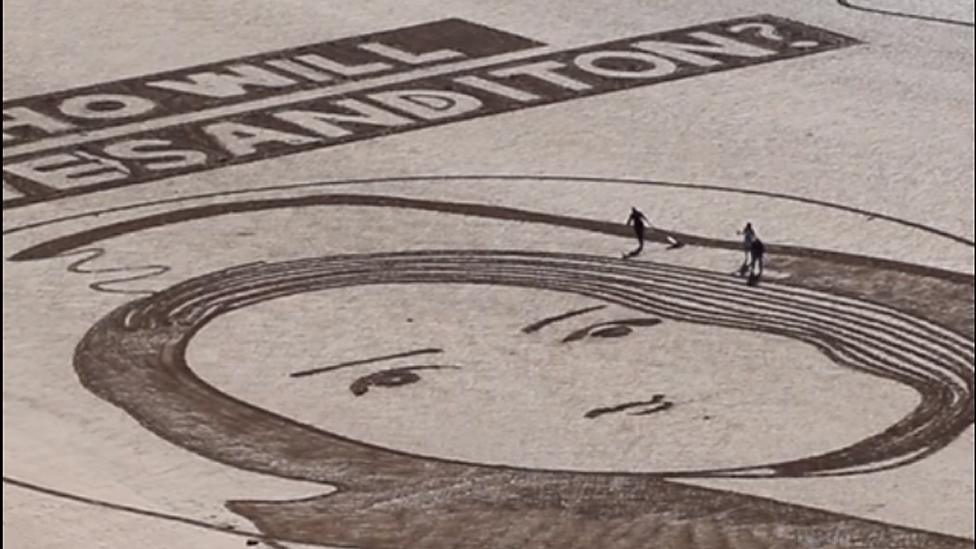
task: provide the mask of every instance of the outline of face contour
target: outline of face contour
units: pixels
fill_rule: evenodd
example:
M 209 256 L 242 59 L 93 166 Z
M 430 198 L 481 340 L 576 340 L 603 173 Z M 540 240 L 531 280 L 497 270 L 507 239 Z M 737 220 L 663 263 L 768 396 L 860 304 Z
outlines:
M 283 264 L 310 262 L 349 262 L 356 265 L 357 272 L 364 280 L 355 280 L 343 279 L 342 286 L 361 286 L 368 287 L 374 284 L 427 284 L 439 282 L 495 285 L 506 286 L 537 287 L 541 289 L 561 289 L 548 286 L 549 275 L 536 277 L 548 268 L 544 263 L 537 267 L 526 267 L 527 278 L 504 262 L 509 261 L 517 264 L 524 258 L 538 258 L 546 262 L 570 261 L 566 266 L 569 270 L 566 274 L 569 292 L 591 297 L 595 297 L 585 291 L 579 292 L 579 272 L 574 272 L 576 261 L 596 261 L 597 274 L 606 268 L 606 264 L 620 265 L 621 269 L 620 273 L 635 276 L 649 269 L 677 270 L 689 275 L 710 277 L 699 272 L 663 265 L 626 266 L 617 260 L 560 254 L 554 254 L 527 252 L 480 252 L 464 250 L 460 251 L 412 252 L 384 254 L 355 255 L 289 262 Z M 822 465 L 818 462 L 832 463 L 831 452 L 809 460 L 801 459 L 750 466 L 738 464 L 727 468 L 711 468 L 692 471 L 677 469 L 665 469 L 647 473 L 670 477 L 685 476 L 759 476 L 803 475 L 804 468 L 812 466 L 818 469 L 826 466 L 832 469 L 838 465 Z M 451 269 L 455 268 L 459 271 L 443 272 L 447 267 L 439 264 L 439 259 L 432 260 L 429 277 L 426 269 L 418 268 L 415 262 L 425 262 L 427 257 L 436 257 L 440 254 L 450 256 L 455 255 L 466 258 L 462 261 L 472 265 L 454 264 L 455 260 L 446 260 Z M 647 298 L 638 297 L 644 295 L 643 283 L 618 280 L 614 282 L 621 284 L 619 291 L 630 292 L 638 302 Z M 611 293 L 609 298 L 599 300 L 633 309 L 626 299 L 622 301 Z M 747 306 L 753 306 L 756 302 L 754 296 L 742 296 L 736 301 Z M 424 459 L 439 459 L 427 453 L 407 450 L 406 454 L 420 457 Z M 661 316 L 661 311 L 653 309 L 659 305 L 655 305 L 650 309 L 636 308 L 639 312 Z M 793 335 L 772 326 L 763 329 L 775 335 Z M 371 267 L 363 271 L 364 266 L 372 262 L 376 263 L 376 281 L 371 280 Z M 459 459 L 464 463 L 477 463 L 469 459 L 447 458 L 443 461 L 453 462 Z M 405 272 L 400 273 L 394 261 L 403 261 Z M 334 287 L 324 281 L 322 289 Z M 837 452 L 838 456 L 849 453 L 846 449 Z M 493 255 L 497 255 L 496 264 L 491 263 Z M 654 299 L 661 297 L 655 288 Z M 308 287 L 308 291 L 315 291 L 318 287 Z M 534 470 L 539 470 L 540 466 L 527 467 Z M 675 314 L 674 310 L 667 307 L 671 315 Z M 498 267 L 498 275 L 491 270 Z M 809 343 L 805 338 L 794 338 Z M 749 324 L 750 329 L 754 329 L 754 325 Z M 863 440 L 860 444 L 870 444 Z M 879 450 L 882 444 L 875 445 Z M 504 277 L 513 277 L 508 281 Z M 735 284 L 737 293 L 739 284 Z M 781 290 L 769 290 L 777 293 Z M 759 306 L 764 306 L 760 299 Z M 601 280 L 598 276 L 595 280 Z

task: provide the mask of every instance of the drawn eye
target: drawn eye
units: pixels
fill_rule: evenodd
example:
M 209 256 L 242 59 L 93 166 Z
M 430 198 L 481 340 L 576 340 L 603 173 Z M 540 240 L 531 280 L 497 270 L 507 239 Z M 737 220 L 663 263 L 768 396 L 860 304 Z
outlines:
M 424 365 L 383 370 L 358 378 L 348 387 L 355 397 L 361 396 L 368 392 L 371 387 L 385 387 L 389 388 L 409 385 L 419 382 L 423 378 L 414 372 L 427 370 L 460 369 L 456 366 L 432 365 Z
M 633 327 L 647 327 L 656 325 L 662 322 L 659 318 L 639 318 L 597 323 L 572 332 L 562 340 L 563 343 L 574 342 L 588 337 L 615 338 L 627 336 L 633 332 Z
M 590 337 L 604 337 L 608 338 L 617 337 L 622 337 L 628 335 L 633 331 L 631 327 L 624 325 L 615 325 L 596 329 L 590 333 Z

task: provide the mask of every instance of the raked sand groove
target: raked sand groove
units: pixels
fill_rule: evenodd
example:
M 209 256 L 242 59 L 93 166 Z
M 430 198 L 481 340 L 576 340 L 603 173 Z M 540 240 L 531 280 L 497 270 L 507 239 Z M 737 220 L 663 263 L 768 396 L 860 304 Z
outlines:
M 924 21 L 943 24 L 973 28 L 975 23 L 968 21 L 934 16 L 917 13 L 913 13 L 880 8 L 867 5 L 863 5 L 864 1 L 840 0 L 836 0 L 839 5 L 850 9 L 880 15 Z
M 194 206 L 103 225 L 44 241 L 14 253 L 9 259 L 15 261 L 47 259 L 115 237 L 148 229 L 196 220 L 278 209 L 330 206 L 359 206 L 439 212 L 501 220 L 528 222 L 619 236 L 629 236 L 630 229 L 618 223 L 537 212 L 516 208 L 474 203 L 419 199 L 382 195 L 337 194 L 254 199 Z M 785 245 L 769 246 L 769 252 L 800 257 L 825 259 L 849 264 L 893 269 L 901 272 L 931 276 L 957 283 L 972 284 L 973 275 L 894 260 L 864 257 L 847 253 Z M 742 245 L 738 242 L 688 234 L 669 230 L 668 235 L 688 245 L 739 250 Z M 654 230 L 647 240 L 667 242 L 667 237 Z M 968 241 L 959 242 L 970 246 Z
M 235 530 L 218 524 L 183 516 L 176 515 L 128 505 L 123 505 L 78 494 L 63 492 L 17 479 L 4 476 L 2 480 L 4 484 L 45 496 L 111 511 L 150 518 L 216 532 L 248 540 L 260 540 L 270 547 L 281 547 L 274 544 L 277 540 L 264 535 L 259 532 Z
M 752 196 L 810 205 L 886 221 L 928 233 L 970 247 L 976 247 L 976 241 L 930 225 L 869 210 L 803 196 L 746 188 L 700 183 L 690 183 L 642 179 L 562 175 L 468 174 L 451 175 L 428 175 L 366 178 L 261 186 L 243 189 L 169 198 L 98 209 L 71 215 L 62 216 L 3 228 L 2 234 L 7 235 L 81 219 L 157 206 L 181 204 L 197 200 L 230 197 L 276 191 L 292 191 L 350 185 L 370 185 L 386 183 L 422 183 L 455 181 L 460 183 L 498 180 L 516 183 L 550 182 L 565 181 L 600 184 L 605 183 L 690 190 L 711 193 Z

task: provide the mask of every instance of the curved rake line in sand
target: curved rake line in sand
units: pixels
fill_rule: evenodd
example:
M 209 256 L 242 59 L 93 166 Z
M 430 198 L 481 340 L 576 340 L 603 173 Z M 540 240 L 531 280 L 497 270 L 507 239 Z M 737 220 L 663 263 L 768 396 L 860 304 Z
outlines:
M 912 387 L 923 400 L 910 414 L 884 431 L 847 447 L 799 460 L 725 469 L 639 473 L 664 478 L 838 476 L 890 469 L 914 462 L 952 442 L 973 420 L 973 342 L 939 326 L 883 307 L 834 298 L 818 303 L 816 292 L 767 285 L 751 292 L 693 269 L 647 264 L 635 268 L 632 263 L 578 255 L 508 252 L 438 251 L 343 256 L 269 264 L 256 264 L 205 275 L 121 307 L 98 323 L 77 347 L 76 368 L 84 385 L 146 423 L 154 411 L 124 397 L 131 387 L 114 387 L 108 370 L 139 364 L 181 379 L 190 376 L 201 390 L 226 397 L 194 376 L 182 353 L 196 332 L 216 317 L 254 304 L 286 296 L 345 287 L 382 284 L 478 284 L 512 286 L 573 293 L 673 320 L 782 335 L 811 344 L 841 366 L 873 374 Z M 312 428 L 317 433 L 340 444 L 347 442 L 387 454 L 475 466 L 480 464 L 440 459 L 384 449 Z M 187 445 L 165 427 L 147 424 L 157 434 L 182 446 Z M 368 476 L 369 466 L 356 472 Z M 503 467 L 514 470 L 541 470 Z
M 110 294 L 133 295 L 151 295 L 155 292 L 148 290 L 129 290 L 112 287 L 123 284 L 140 281 L 160 276 L 170 271 L 170 267 L 158 264 L 134 266 L 98 268 L 84 267 L 104 257 L 107 253 L 104 247 L 96 247 L 69 251 L 57 257 L 70 257 L 78 255 L 85 256 L 67 265 L 67 271 L 75 274 L 112 275 L 117 274 L 132 273 L 126 276 L 93 282 L 88 287 L 95 291 Z
M 579 229 L 601 234 L 629 237 L 630 231 L 623 224 L 539 212 L 508 207 L 471 203 L 418 199 L 385 195 L 333 194 L 318 194 L 217 203 L 195 206 L 153 214 L 90 228 L 32 245 L 10 256 L 10 261 L 22 261 L 48 259 L 81 247 L 94 245 L 107 239 L 153 228 L 202 219 L 285 208 L 300 208 L 330 206 L 354 206 L 419 210 L 498 220 L 543 224 L 564 229 Z M 858 265 L 892 269 L 904 273 L 936 277 L 952 282 L 973 285 L 974 279 L 971 274 L 888 259 L 864 257 L 847 253 L 786 245 L 768 246 L 768 252 L 798 257 L 826 259 L 849 265 Z M 724 240 L 669 231 L 669 235 L 688 245 L 712 248 L 741 250 L 741 242 Z M 666 237 L 658 230 L 647 237 L 651 241 L 666 242 Z
M 167 315 L 166 323 L 186 314 L 187 319 L 194 321 L 206 313 L 206 307 L 195 306 L 202 294 L 209 302 L 209 307 L 221 307 L 220 299 L 233 295 L 238 291 L 236 286 L 229 286 L 218 292 L 212 291 L 205 291 L 195 294 L 191 291 L 181 291 L 179 285 L 174 287 L 169 301 L 176 299 L 182 301 L 181 305 Z M 766 301 L 761 290 L 745 294 L 740 285 L 724 277 L 718 277 L 708 272 L 698 272 L 699 276 L 708 278 L 711 283 L 728 290 L 723 299 L 733 302 L 741 302 L 747 294 L 749 302 L 756 301 Z M 903 346 L 902 341 L 906 334 L 916 338 L 921 334 L 926 338 L 934 335 L 924 327 L 920 329 L 915 325 L 913 317 L 897 316 L 902 324 L 908 323 L 908 327 L 897 325 L 896 330 L 907 330 L 887 339 L 887 344 L 924 358 L 917 351 Z M 967 358 L 971 358 L 970 345 L 967 339 L 958 337 L 951 338 L 941 338 L 942 343 L 949 345 L 952 351 L 963 353 Z M 636 273 L 652 277 L 638 267 L 622 269 L 620 265 L 598 269 L 590 265 L 591 271 L 619 275 L 630 273 Z M 816 303 L 821 304 L 828 304 L 833 307 L 844 307 L 850 305 L 850 300 L 817 296 Z M 863 321 L 856 324 L 874 329 L 880 327 L 887 329 L 893 325 L 883 319 L 873 318 L 868 322 Z M 675 271 L 662 264 L 659 269 L 667 273 L 672 282 L 685 279 L 682 275 L 686 270 Z M 879 309 L 868 304 L 856 302 L 857 309 L 869 312 L 879 310 L 885 314 L 892 314 L 890 310 L 883 308 Z M 147 307 L 141 314 L 153 315 L 159 313 L 154 308 L 168 306 L 167 302 L 160 302 L 153 306 Z M 794 297 L 807 295 L 801 291 L 785 288 L 782 292 Z M 943 360 L 953 359 L 936 349 L 928 349 L 934 356 Z M 300 273 L 297 266 L 290 271 L 290 275 L 296 284 L 302 281 L 296 279 Z M 437 259 L 427 258 L 425 268 L 431 268 Z M 787 322 L 792 318 L 793 310 L 785 310 Z M 307 277 L 316 277 L 321 275 L 321 271 L 314 271 Z M 137 315 L 130 315 L 126 322 L 136 321 Z M 248 284 L 261 284 L 262 280 L 249 280 Z M 832 324 L 829 320 L 819 319 L 821 323 Z M 355 270 L 347 274 L 354 277 L 358 275 Z M 370 256 L 340 256 L 347 259 L 351 257 L 372 257 Z M 269 272 L 264 278 L 277 275 Z M 186 310 L 195 308 L 196 312 Z M 563 257 L 572 257 L 565 253 Z M 337 260 L 341 257 L 332 256 Z M 964 370 L 961 375 L 967 375 Z
M 607 274 L 645 276 L 658 272 L 665 273 L 673 279 L 680 278 L 687 273 L 694 273 L 695 277 L 731 291 L 736 299 L 749 294 L 751 299 L 773 289 L 797 298 L 811 295 L 816 302 L 841 307 L 852 305 L 861 310 L 883 312 L 914 326 L 923 326 L 921 333 L 931 336 L 925 327 L 929 325 L 928 321 L 919 321 L 915 317 L 887 307 L 859 300 L 821 293 L 794 286 L 780 285 L 764 288 L 745 293 L 740 282 L 722 274 L 700 269 L 665 264 L 624 262 L 615 259 L 581 254 L 559 253 L 558 257 L 568 260 L 565 265 L 571 268 L 573 260 L 585 262 L 590 271 Z M 183 305 L 172 312 L 171 319 L 182 313 L 185 308 L 192 307 L 194 296 L 207 295 L 211 300 L 217 295 L 200 284 L 205 279 L 220 280 L 232 275 L 238 283 L 259 284 L 271 277 L 275 277 L 287 273 L 293 276 L 300 274 L 303 270 L 320 273 L 322 259 L 303 259 L 272 264 L 260 262 L 233 267 L 191 279 L 170 287 L 166 300 L 157 302 L 158 306 L 169 306 L 174 300 L 183 301 Z M 329 256 L 329 260 L 336 262 L 342 261 L 352 269 L 376 260 L 398 255 L 398 252 L 382 252 L 370 254 L 350 254 Z M 511 257 L 527 256 L 532 257 L 544 257 L 557 255 L 536 252 L 467 250 L 463 252 L 467 258 L 485 254 L 505 254 Z M 413 251 L 405 253 L 429 264 L 445 261 L 449 264 L 461 263 L 459 259 L 440 260 L 437 251 L 420 252 Z M 944 342 L 957 345 L 956 350 L 967 350 L 973 345 L 971 341 L 950 331 Z M 248 275 L 244 272 L 253 273 L 260 268 L 259 275 Z M 654 265 L 650 271 L 648 265 Z
M 96 210 L 25 224 L 3 229 L 2 234 L 6 235 L 68 221 L 143 208 L 211 198 L 226 197 L 255 193 L 346 185 L 365 185 L 402 182 L 413 183 L 456 181 L 474 181 L 497 180 L 512 182 L 530 182 L 534 181 L 551 182 L 566 181 L 588 183 L 609 183 L 629 185 L 642 185 L 766 197 L 833 209 L 873 219 L 879 219 L 932 234 L 971 247 L 976 247 L 976 242 L 959 235 L 920 223 L 877 212 L 822 200 L 776 192 L 728 187 L 718 185 L 672 182 L 626 178 L 579 176 L 500 174 L 495 175 L 470 174 L 466 175 L 439 175 L 350 179 L 266 186 L 244 189 L 199 194 L 174 198 L 156 200 Z
M 277 543 L 294 543 L 290 541 L 270 536 L 260 532 L 233 529 L 216 524 L 188 517 L 138 507 L 115 503 L 109 501 L 54 489 L 4 475 L 2 479 L 3 483 L 24 490 L 58 499 L 121 513 L 139 516 L 216 532 L 236 537 L 258 540 L 269 544 L 272 549 L 279 548 L 285 548 Z M 309 543 L 303 545 L 326 547 L 325 545 Z
M 966 21 L 918 14 L 906 12 L 901 12 L 863 6 L 853 3 L 849 0 L 837 0 L 838 4 L 843 7 L 854 10 L 881 15 L 913 19 L 930 22 L 974 28 L 974 23 Z

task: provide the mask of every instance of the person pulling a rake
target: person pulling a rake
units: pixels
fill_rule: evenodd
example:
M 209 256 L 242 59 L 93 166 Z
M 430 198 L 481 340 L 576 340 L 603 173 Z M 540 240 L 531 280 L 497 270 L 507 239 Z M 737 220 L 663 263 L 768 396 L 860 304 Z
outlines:
M 627 221 L 627 226 L 632 226 L 638 242 L 638 247 L 632 251 L 623 255 L 624 260 L 625 259 L 638 255 L 643 251 L 646 234 L 646 229 L 649 227 L 654 228 L 644 213 L 636 207 L 632 207 L 630 215 Z M 684 245 L 671 235 L 665 235 L 665 239 L 669 244 L 669 249 L 674 249 L 682 247 Z
M 747 222 L 744 228 L 738 232 L 743 238 L 744 261 L 738 272 L 739 276 L 748 276 L 748 285 L 757 285 L 763 273 L 763 266 L 765 251 L 765 245 L 758 237 L 755 230 L 751 224 L 751 222 Z

